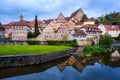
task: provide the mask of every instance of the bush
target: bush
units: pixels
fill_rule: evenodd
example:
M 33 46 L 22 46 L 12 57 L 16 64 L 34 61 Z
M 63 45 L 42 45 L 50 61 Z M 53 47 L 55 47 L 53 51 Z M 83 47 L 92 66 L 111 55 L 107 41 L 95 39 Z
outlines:
M 60 46 L 58 45 L 62 46 L 61 45 L 74 47 L 78 47 L 76 40 L 71 40 L 73 41 L 47 41 L 47 44 L 50 45 L 57 45 Z
M 28 45 L 39 45 L 39 41 L 31 40 L 29 40 L 27 41 Z
M 83 50 L 83 53 L 86 54 L 94 55 L 95 54 L 107 53 L 108 51 L 108 49 L 98 45 L 96 46 L 85 46 Z
M 111 46 L 112 40 L 113 40 L 111 36 L 110 35 L 106 33 L 103 37 L 102 35 L 99 42 L 100 45 L 107 46 Z

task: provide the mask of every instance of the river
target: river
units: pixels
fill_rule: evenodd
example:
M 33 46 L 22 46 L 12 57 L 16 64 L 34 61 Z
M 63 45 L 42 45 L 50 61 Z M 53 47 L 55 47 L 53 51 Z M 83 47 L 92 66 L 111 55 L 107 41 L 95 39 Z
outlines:
M 108 65 L 107 61 L 105 65 L 101 63 L 95 62 L 92 63 L 94 64 L 90 64 L 84 65 L 79 63 L 78 61 L 76 62 L 74 57 L 73 59 L 73 57 L 70 59 L 70 57 L 67 57 L 63 58 L 53 61 L 38 65 L 22 67 L 11 68 L 1 69 L 0 72 L 0 78 L 1 78 L 0 80 L 120 80 L 120 69 L 119 65 L 115 65 L 118 64 L 116 62 L 110 63 L 110 65 Z M 67 61 L 74 59 L 73 64 L 70 63 Z M 76 64 L 74 64 L 74 62 L 76 63 L 78 63 Z M 70 64 L 68 66 L 68 62 Z M 116 63 L 117 64 L 113 64 L 115 63 Z M 73 65 L 78 65 L 76 66 Z M 114 66 L 111 66 L 112 65 Z

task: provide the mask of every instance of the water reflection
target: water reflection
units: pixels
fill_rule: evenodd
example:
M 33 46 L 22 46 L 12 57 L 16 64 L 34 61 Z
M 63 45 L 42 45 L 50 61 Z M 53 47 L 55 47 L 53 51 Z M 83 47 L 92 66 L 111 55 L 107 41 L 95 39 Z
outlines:
M 115 59 L 116 52 L 118 57 L 118 52 L 115 51 L 115 53 L 109 54 L 105 54 L 101 56 L 87 57 L 81 56 L 81 54 L 73 54 L 72 56 L 63 58 L 61 59 L 50 62 L 47 63 L 34 66 L 21 67 L 17 68 L 5 69 L 0 70 L 0 78 L 4 78 L 4 79 L 1 80 L 120 80 L 120 58 L 116 59 L 118 60 L 113 60 L 114 57 Z M 10 77 L 9 78 L 5 78 L 6 77 Z M 13 76 L 15 77 L 12 77 Z
M 70 67 L 66 67 L 63 72 L 60 72 L 57 67 L 53 67 L 41 73 L 35 73 L 27 75 L 14 77 L 10 78 L 2 79 L 5 80 L 120 80 L 120 72 L 119 74 L 120 68 L 111 68 L 107 66 L 102 65 L 98 63 L 94 63 L 96 64 L 93 66 L 89 66 L 85 67 L 83 71 L 81 73 L 74 69 L 75 68 Z

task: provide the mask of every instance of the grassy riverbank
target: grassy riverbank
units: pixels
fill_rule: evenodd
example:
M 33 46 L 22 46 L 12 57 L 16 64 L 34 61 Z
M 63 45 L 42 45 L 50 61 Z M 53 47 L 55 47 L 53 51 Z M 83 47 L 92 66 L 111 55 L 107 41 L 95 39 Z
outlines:
M 0 46 L 0 55 L 11 55 L 24 54 L 45 54 L 53 52 L 55 52 L 68 49 L 72 47 L 64 46 L 48 46 L 44 45 L 46 46 L 40 45 L 12 45 L 8 46 L 10 45 L 6 45 L 4 46 Z

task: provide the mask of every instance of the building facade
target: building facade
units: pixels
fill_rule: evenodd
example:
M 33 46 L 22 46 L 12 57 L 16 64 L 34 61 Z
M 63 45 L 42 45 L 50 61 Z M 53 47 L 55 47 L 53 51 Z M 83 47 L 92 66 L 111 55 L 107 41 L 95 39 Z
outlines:
M 27 40 L 27 35 L 28 33 L 31 29 L 27 23 L 25 22 L 27 21 L 24 21 L 22 16 L 20 16 L 20 21 L 18 22 L 14 22 L 16 23 L 12 24 L 12 40 L 23 41 Z

